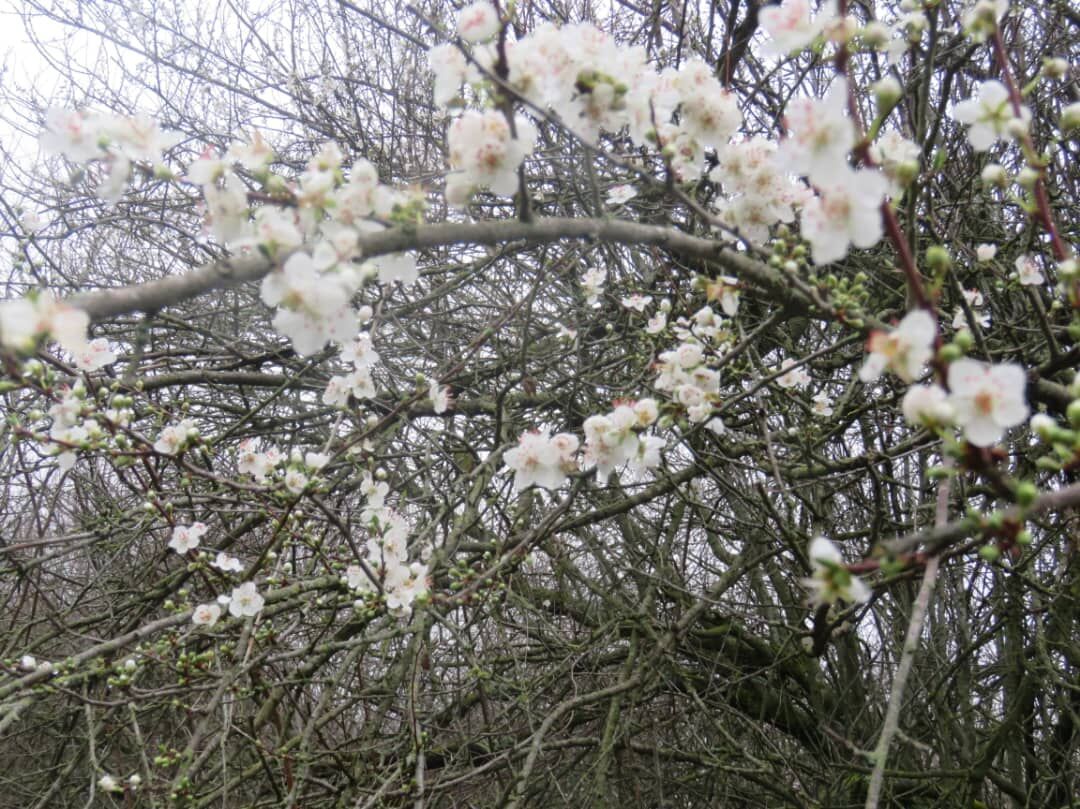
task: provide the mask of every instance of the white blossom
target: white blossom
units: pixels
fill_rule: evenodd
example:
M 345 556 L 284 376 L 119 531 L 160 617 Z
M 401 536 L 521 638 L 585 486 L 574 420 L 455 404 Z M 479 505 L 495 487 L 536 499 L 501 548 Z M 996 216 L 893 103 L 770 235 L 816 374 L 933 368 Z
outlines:
M 265 601 L 263 596 L 258 593 L 254 582 L 245 582 L 232 590 L 228 607 L 229 613 L 235 617 L 244 617 L 255 616 L 263 609 Z
M 965 438 L 974 446 L 987 447 L 1000 440 L 1006 429 L 1024 422 L 1030 412 L 1025 399 L 1027 381 L 1026 374 L 1021 366 L 1009 363 L 990 365 L 967 358 L 961 358 L 950 364 L 947 377 L 950 391 L 949 402 L 955 412 L 955 421 L 963 430 Z
M 920 376 L 926 363 L 932 356 L 932 347 L 937 334 L 933 316 L 924 309 L 915 309 L 908 313 L 892 332 L 873 331 L 868 341 L 869 354 L 858 376 L 864 383 L 876 380 L 887 368 L 906 382 L 910 382 Z

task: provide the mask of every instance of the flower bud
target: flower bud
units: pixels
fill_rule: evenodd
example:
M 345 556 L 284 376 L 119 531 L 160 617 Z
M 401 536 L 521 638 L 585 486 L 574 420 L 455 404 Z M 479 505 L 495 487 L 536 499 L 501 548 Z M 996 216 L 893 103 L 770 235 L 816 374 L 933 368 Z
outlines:
M 1059 57 L 1046 57 L 1043 62 L 1043 71 L 1046 76 L 1052 79 L 1060 79 L 1065 77 L 1069 71 L 1069 64 L 1067 60 Z
M 1017 502 L 1020 506 L 1025 507 L 1030 506 L 1038 496 L 1038 491 L 1035 485 L 1029 481 L 1022 481 L 1016 485 L 1014 494 Z
M 1080 129 L 1080 102 L 1074 102 L 1063 109 L 1060 121 L 1060 128 L 1063 133 L 1068 133 L 1075 129 Z
M 1029 424 L 1030 429 L 1043 440 L 1048 442 L 1052 440 L 1054 434 L 1057 428 L 1057 423 L 1053 418 L 1044 413 L 1038 413 L 1031 417 Z
M 1017 181 L 1020 186 L 1028 190 L 1033 189 L 1040 178 L 1040 173 L 1036 170 L 1026 166 L 1017 176 Z
M 860 33 L 862 39 L 866 46 L 875 50 L 885 47 L 889 42 L 891 38 L 891 33 L 889 28 L 885 24 L 878 21 L 871 21 L 864 27 Z
M 1029 133 L 1029 124 L 1024 118 L 1014 117 L 1009 120 L 1007 127 L 1007 132 L 1013 139 L 1018 140 L 1022 139 Z
M 903 92 L 903 88 L 898 80 L 892 76 L 888 75 L 871 86 L 880 116 L 885 115 L 894 107 L 899 100 Z
M 1080 399 L 1075 399 L 1067 407 L 1066 412 L 1066 416 L 1070 424 L 1074 428 L 1080 428 Z
M 981 171 L 981 179 L 984 184 L 990 186 L 1004 187 L 1007 183 L 1008 177 L 1006 170 L 999 164 L 990 163 Z
M 952 261 L 947 249 L 939 245 L 933 245 L 926 250 L 926 259 L 927 265 L 933 272 L 941 272 L 949 269 L 952 265 Z

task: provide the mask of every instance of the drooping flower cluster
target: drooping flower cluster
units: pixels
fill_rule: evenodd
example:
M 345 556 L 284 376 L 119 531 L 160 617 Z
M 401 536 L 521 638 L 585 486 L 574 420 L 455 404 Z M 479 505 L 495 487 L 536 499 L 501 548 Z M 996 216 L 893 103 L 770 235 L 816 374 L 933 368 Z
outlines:
M 346 407 L 350 396 L 359 400 L 374 398 L 376 390 L 372 375 L 373 368 L 379 359 L 378 352 L 374 349 L 370 332 L 362 331 L 342 351 L 341 358 L 352 366 L 352 371 L 343 375 L 336 375 L 331 378 L 322 397 L 323 403 L 336 407 Z
M 809 600 L 812 605 L 833 604 L 841 600 L 850 603 L 866 603 L 872 595 L 870 588 L 857 576 L 848 571 L 840 551 L 834 543 L 824 537 L 818 536 L 811 541 L 808 552 L 812 573 L 811 577 L 804 579 L 803 583 L 810 593 Z
M 381 585 L 387 608 L 392 612 L 399 615 L 407 613 L 417 600 L 427 595 L 429 587 L 429 572 L 427 564 L 419 559 L 409 561 L 408 538 L 412 529 L 404 515 L 385 504 L 384 499 L 389 489 L 383 483 L 377 484 L 368 476 L 362 489 L 368 498 L 367 506 L 361 514 L 361 521 L 372 534 L 365 544 L 367 569 L 373 572 Z M 376 585 L 360 565 L 351 565 L 346 569 L 345 584 L 359 595 L 372 594 Z M 420 556 L 426 556 L 422 550 Z

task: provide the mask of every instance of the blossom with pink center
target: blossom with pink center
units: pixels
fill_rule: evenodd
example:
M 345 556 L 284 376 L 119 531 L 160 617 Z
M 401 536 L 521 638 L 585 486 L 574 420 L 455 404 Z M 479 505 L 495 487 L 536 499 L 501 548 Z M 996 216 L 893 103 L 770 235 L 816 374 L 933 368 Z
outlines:
M 1029 254 L 1024 254 L 1016 258 L 1014 266 L 1015 266 L 1020 285 L 1029 286 L 1041 284 L 1045 282 L 1045 278 L 1040 267 L 1037 259 L 1033 256 Z
M 492 193 L 502 196 L 512 196 L 517 190 L 517 168 L 532 150 L 537 135 L 535 127 L 525 118 L 520 116 L 515 119 L 515 137 L 503 113 L 495 110 L 483 112 L 469 110 L 453 122 L 448 133 L 448 143 L 452 172 L 447 179 L 447 198 L 454 204 L 464 204 L 475 187 L 487 187 Z
M 97 338 L 85 344 L 81 351 L 74 352 L 75 365 L 78 369 L 89 372 L 97 370 L 116 361 L 117 355 L 110 348 L 106 339 L 102 338 Z
M 802 49 L 809 45 L 837 15 L 837 0 L 827 0 L 812 18 L 810 0 L 783 0 L 781 4 L 764 6 L 759 12 L 758 19 L 761 26 L 771 39 L 766 45 L 767 49 L 775 53 L 788 53 Z
M 841 164 L 833 171 L 831 179 L 819 183 L 820 196 L 808 200 L 803 212 L 803 234 L 810 243 L 815 263 L 821 265 L 840 260 L 846 256 L 850 245 L 860 248 L 869 248 L 879 241 L 883 233 L 880 206 L 888 190 L 888 183 L 884 176 L 873 170 L 854 171 Z
M 201 604 L 192 611 L 192 622 L 197 625 L 208 626 L 213 626 L 219 620 L 222 611 L 220 605 L 215 603 Z
M 175 526 L 168 544 L 169 548 L 182 555 L 198 547 L 201 539 L 209 529 L 203 522 L 196 522 L 189 526 Z
M 107 141 L 104 125 L 106 120 L 101 116 L 90 113 L 51 108 L 46 112 L 46 130 L 41 137 L 41 145 L 47 152 L 61 154 L 76 163 L 83 163 L 104 156 L 103 142 Z
M 1022 366 L 1009 363 L 991 365 L 966 358 L 953 361 L 948 370 L 949 402 L 955 412 L 955 422 L 963 428 L 965 438 L 974 446 L 987 447 L 1000 440 L 1006 429 L 1024 422 L 1030 412 L 1025 399 L 1027 378 Z
M 546 431 L 523 433 L 520 437 L 518 446 L 507 451 L 503 457 L 506 467 L 515 473 L 514 482 L 514 491 L 521 491 L 533 485 L 549 489 L 559 489 L 566 481 L 564 447 L 553 441 Z
M 856 128 L 847 114 L 848 86 L 846 79 L 842 77 L 834 81 L 824 99 L 802 98 L 790 101 L 784 118 L 788 134 L 780 144 L 777 154 L 778 163 L 791 172 L 807 176 L 816 184 L 832 183 L 836 172 L 847 170 L 847 157 L 856 140 Z
M 936 326 L 933 316 L 924 309 L 917 309 L 908 313 L 892 332 L 874 331 L 868 341 L 869 354 L 858 376 L 864 382 L 874 381 L 886 370 L 890 370 L 906 382 L 911 382 L 922 374 L 923 368 L 932 355 L 932 349 L 936 335 Z
M 498 32 L 500 25 L 498 14 L 490 2 L 479 0 L 460 10 L 457 16 L 457 30 L 462 39 L 472 43 L 480 42 L 491 38 Z
M 258 593 L 254 582 L 246 582 L 232 590 L 228 605 L 229 613 L 235 617 L 247 617 L 256 615 L 262 610 L 265 603 L 264 597 Z

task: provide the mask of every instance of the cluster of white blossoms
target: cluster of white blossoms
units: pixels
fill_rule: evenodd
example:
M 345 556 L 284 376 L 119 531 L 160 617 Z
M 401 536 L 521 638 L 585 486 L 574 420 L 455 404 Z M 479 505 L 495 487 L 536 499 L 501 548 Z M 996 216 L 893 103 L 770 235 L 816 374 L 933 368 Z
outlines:
M 179 143 L 182 138 L 181 133 L 162 131 L 156 121 L 141 115 L 125 117 L 53 108 L 46 112 L 46 132 L 41 139 L 42 146 L 47 152 L 65 155 L 75 162 L 85 163 L 95 159 L 105 167 L 105 173 L 96 189 L 97 195 L 111 203 L 119 200 L 131 176 L 133 163 L 146 163 L 155 166 L 161 163 L 162 153 Z
M 805 48 L 824 32 L 826 26 L 835 21 L 838 15 L 838 5 L 836 0 L 824 0 L 816 14 L 812 13 L 813 4 L 808 0 L 784 0 L 780 4 L 766 6 L 760 10 L 758 18 L 762 29 L 770 36 L 765 48 L 774 53 L 787 53 Z
M 266 485 L 280 482 L 291 494 L 300 495 L 305 491 L 311 481 L 330 461 L 330 456 L 326 453 L 314 451 L 303 452 L 298 448 L 293 448 L 287 460 L 276 446 L 270 446 L 263 450 L 255 439 L 248 438 L 239 444 L 236 453 L 238 474 L 251 476 L 257 483 Z
M 846 257 L 850 244 L 862 248 L 871 247 L 880 240 L 883 230 L 880 208 L 889 190 L 889 179 L 877 169 L 852 169 L 847 157 L 857 141 L 856 127 L 848 116 L 848 82 L 843 76 L 835 79 L 825 99 L 795 99 L 788 106 L 786 116 L 787 133 L 778 150 L 777 158 L 788 171 L 806 176 L 819 192 L 804 202 L 802 217 L 802 234 L 810 243 L 815 261 L 821 265 Z
M 689 420 L 694 423 L 706 422 L 713 414 L 714 403 L 719 399 L 721 374 L 708 366 L 706 347 L 694 337 L 688 337 L 677 348 L 660 353 L 655 364 L 658 375 L 653 387 L 659 391 L 669 393 L 673 401 L 685 410 Z
M 990 324 L 989 314 L 981 308 L 984 304 L 984 297 L 981 291 L 977 289 L 963 289 L 962 294 L 965 301 L 972 312 L 973 317 L 980 327 L 985 328 Z M 957 330 L 968 327 L 966 315 L 963 307 L 956 307 L 952 322 L 952 327 Z
M 948 394 L 938 385 L 912 387 L 905 395 L 902 406 L 905 417 L 912 423 L 938 427 L 953 424 L 961 427 L 966 440 L 978 447 L 992 446 L 1002 438 L 1006 430 L 1025 421 L 1030 411 L 1025 398 L 1027 377 L 1022 367 L 1013 363 L 990 364 L 967 358 L 961 358 L 950 363 L 947 374 Z
M 718 164 L 710 171 L 709 178 L 721 186 L 723 193 L 717 204 L 719 218 L 727 225 L 739 231 L 742 236 L 754 241 L 765 241 L 769 235 L 769 228 L 779 222 L 790 223 L 795 220 L 795 207 L 801 207 L 811 196 L 806 187 L 793 181 L 791 174 L 784 169 L 777 158 L 777 144 L 758 136 L 745 141 L 731 144 L 728 148 L 718 153 Z
M 93 437 L 103 434 L 99 424 L 95 419 L 83 417 L 85 391 L 79 388 L 65 390 L 60 400 L 50 407 L 48 413 L 52 420 L 48 436 L 54 443 L 53 450 L 57 455 L 59 469 L 66 471 L 73 467 L 77 459 L 76 449 Z
M 360 400 L 375 398 L 376 390 L 372 375 L 373 368 L 379 360 L 379 356 L 373 345 L 370 331 L 362 331 L 341 351 L 341 358 L 352 367 L 347 374 L 331 376 L 323 395 L 322 399 L 325 404 L 336 407 L 345 407 L 350 397 Z
M 452 170 L 447 178 L 445 193 L 448 204 L 459 206 L 466 204 L 475 189 L 482 187 L 499 196 L 513 196 L 518 186 L 517 170 L 527 155 L 531 153 L 536 139 L 536 129 L 527 118 L 518 115 L 514 120 L 512 133 L 510 124 L 501 112 L 490 110 L 483 112 L 468 110 L 454 121 L 448 132 L 448 145 Z
M 220 619 L 224 608 L 235 618 L 254 617 L 262 611 L 265 605 L 265 597 L 258 592 L 257 585 L 249 580 L 233 588 L 230 595 L 221 594 L 215 602 L 200 604 L 192 610 L 192 622 L 197 625 L 211 627 Z
M 508 85 L 521 97 L 537 107 L 552 110 L 574 132 L 588 143 L 596 143 L 602 131 L 616 133 L 625 128 L 638 146 L 661 147 L 679 179 L 690 180 L 701 175 L 706 149 L 722 150 L 743 121 L 734 96 L 723 87 L 705 61 L 690 58 L 679 68 L 657 72 L 647 63 L 645 48 L 623 46 L 588 22 L 559 27 L 546 22 L 521 39 L 508 39 L 502 49 L 479 43 L 472 52 L 477 63 L 490 75 L 498 69 L 500 52 L 505 53 Z M 453 120 L 448 137 L 452 173 L 448 176 L 446 196 L 450 204 L 463 205 L 472 191 L 482 186 L 503 197 L 517 191 L 516 169 L 534 148 L 536 130 L 526 117 L 518 115 L 511 122 L 503 112 L 466 110 Z M 429 50 L 429 64 L 435 75 L 435 103 L 450 108 L 464 83 L 481 86 L 484 74 L 469 65 L 456 47 L 448 43 Z M 478 43 L 495 35 L 499 27 L 494 9 L 480 1 L 461 11 L 457 28 L 465 40 Z M 625 194 L 614 197 L 617 202 L 628 199 Z
M 429 589 L 429 568 L 423 560 L 428 552 L 424 549 L 420 549 L 419 558 L 409 562 L 408 539 L 412 529 L 406 517 L 386 504 L 385 498 L 389 491 L 388 485 L 366 474 L 360 489 L 368 501 L 361 515 L 361 521 L 372 532 L 365 545 L 367 570 L 359 564 L 348 566 L 343 581 L 358 596 L 357 605 L 362 606 L 364 597 L 375 592 L 377 584 L 381 586 L 386 606 L 391 612 L 400 615 L 407 613 L 417 600 L 426 596 Z M 375 575 L 376 581 L 369 576 L 368 570 Z
M 264 450 L 260 449 L 259 442 L 253 438 L 249 438 L 240 442 L 237 448 L 237 470 L 239 474 L 252 476 L 257 483 L 266 483 L 284 457 L 277 447 L 271 446 Z
M 655 400 L 647 398 L 635 401 L 617 401 L 611 413 L 588 416 L 583 425 L 585 441 L 581 467 L 577 455 L 581 442 L 576 435 L 569 433 L 550 435 L 548 431 L 527 431 L 520 436 L 518 445 L 503 454 L 505 468 L 514 473 L 514 489 L 519 492 L 533 485 L 552 490 L 557 489 L 565 484 L 570 473 L 595 468 L 598 482 L 605 482 L 616 469 L 628 464 L 630 469 L 637 473 L 658 467 L 661 462 L 660 452 L 666 443 L 664 439 L 646 432 L 659 418 L 659 405 Z
M 394 212 L 419 205 L 417 198 L 379 183 L 373 164 L 361 158 L 346 173 L 338 147 L 327 144 L 311 159 L 295 183 L 287 183 L 270 171 L 274 152 L 257 133 L 247 142 L 235 142 L 223 156 L 208 151 L 189 165 L 183 180 L 201 190 L 205 204 L 207 233 L 238 255 L 257 251 L 272 257 L 287 256 L 283 264 L 265 277 L 260 291 L 264 302 L 277 309 L 273 326 L 289 338 L 299 354 L 312 354 L 329 342 L 345 343 L 355 335 L 359 323 L 351 301 L 366 281 L 376 278 L 384 284 L 414 282 L 417 277 L 415 258 L 400 254 L 380 256 L 358 267 L 360 234 L 383 229 Z M 179 141 L 179 134 L 163 132 L 143 118 L 54 110 L 49 112 L 43 146 L 77 163 L 100 162 L 108 167 L 106 198 L 118 198 L 131 176 L 131 160 L 160 166 L 163 152 Z M 0 305 L 0 345 L 26 351 L 43 335 L 51 336 L 78 357 L 85 357 L 90 370 L 113 360 L 101 347 L 86 349 L 87 315 L 43 295 Z M 263 186 L 263 195 L 281 199 L 252 208 L 248 187 L 234 168 L 239 165 Z
M 514 472 L 513 490 L 521 491 L 533 485 L 553 490 L 565 484 L 568 473 L 577 470 L 576 454 L 580 445 L 578 437 L 571 433 L 559 433 L 553 436 L 546 431 L 527 431 L 520 436 L 518 446 L 506 451 L 502 457 L 506 467 Z
M 986 447 L 999 441 L 1006 430 L 1023 422 L 1029 411 L 1025 398 L 1027 379 L 1022 367 L 1011 363 L 989 364 L 968 358 L 959 358 L 949 364 L 946 378 L 948 391 L 938 385 L 913 386 L 906 392 L 902 405 L 904 416 L 911 423 L 934 427 L 958 426 L 962 429 L 965 439 L 975 446 Z M 875 331 L 868 340 L 869 354 L 859 376 L 865 382 L 876 380 L 887 369 L 909 384 L 922 375 L 926 364 L 933 355 L 937 327 L 933 317 L 927 310 L 917 309 L 908 313 L 891 333 Z M 968 301 L 982 301 L 980 295 Z
M 659 466 L 661 462 L 660 451 L 666 443 L 663 438 L 644 432 L 655 423 L 659 415 L 659 407 L 655 399 L 645 398 L 636 401 L 617 403 L 612 412 L 604 415 L 594 415 L 587 418 L 583 425 L 585 437 L 584 468 L 596 467 L 597 481 L 605 482 L 616 469 L 627 463 L 634 472 L 639 473 Z
M 86 338 L 89 321 L 88 315 L 83 311 L 57 300 L 49 290 L 43 290 L 31 296 L 0 302 L 0 348 L 11 351 L 29 353 L 35 348 L 40 339 L 52 338 L 77 358 L 88 352 L 93 353 Z
M 297 353 L 307 355 L 318 351 L 329 341 L 343 343 L 355 336 L 359 323 L 350 302 L 360 285 L 359 273 L 325 273 L 317 270 L 312 256 L 304 252 L 295 252 L 287 259 L 282 268 L 265 275 L 261 287 L 261 299 L 269 306 L 279 307 L 272 322 L 276 330 L 290 338 Z

